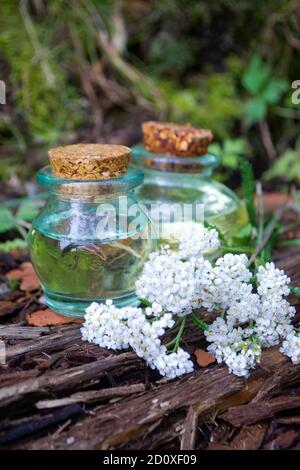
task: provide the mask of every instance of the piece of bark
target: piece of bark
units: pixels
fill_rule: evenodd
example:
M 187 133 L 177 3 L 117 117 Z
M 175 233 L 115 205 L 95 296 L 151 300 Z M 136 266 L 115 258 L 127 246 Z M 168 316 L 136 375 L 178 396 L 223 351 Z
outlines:
M 180 433 L 183 425 L 184 418 L 184 414 L 179 413 L 174 416 L 167 416 L 152 423 L 151 426 L 144 428 L 144 433 L 140 435 L 138 439 L 131 441 L 123 446 L 124 449 L 134 449 L 132 450 L 143 449 L 152 450 L 158 448 L 163 448 L 163 446 L 169 446 L 166 448 L 170 449 L 171 442 L 176 442 L 176 449 L 178 445 L 178 433 Z
M 15 325 L 0 325 L 0 338 L 11 338 L 26 339 L 30 339 L 37 338 L 44 335 L 50 334 L 51 332 L 50 328 L 44 327 L 39 327 L 35 328 L 23 326 Z
M 239 427 L 256 423 L 258 421 L 266 419 L 271 418 L 278 412 L 285 410 L 299 408 L 300 406 L 300 397 L 282 396 L 284 397 L 279 397 L 269 401 L 270 402 L 256 403 L 251 403 L 246 405 L 236 406 L 230 409 L 224 414 L 222 416 L 223 419 L 228 422 L 235 427 Z
M 280 386 L 281 380 L 281 376 L 275 371 L 270 377 L 270 378 L 266 380 L 263 386 L 256 395 L 251 402 L 252 403 L 256 403 L 262 401 L 266 401 L 266 400 L 271 394 L 273 390 Z
M 0 389 L 5 386 L 11 385 L 22 382 L 28 379 L 36 377 L 41 373 L 36 369 L 31 369 L 29 370 L 28 370 L 8 372 L 0 374 Z
M 46 409 L 59 407 L 64 406 L 75 403 L 93 403 L 101 401 L 108 400 L 118 397 L 123 397 L 145 391 L 145 385 L 141 383 L 140 384 L 136 384 L 125 386 L 108 388 L 108 389 L 93 390 L 84 392 L 79 392 L 71 395 L 71 396 L 58 399 L 50 400 L 46 400 L 40 401 L 36 403 L 36 407 L 41 410 L 42 409 Z
M 40 376 L 34 379 L 30 379 L 20 383 L 6 387 L 0 388 L 0 409 L 21 402 L 32 396 L 38 396 L 50 394 L 56 392 L 62 392 L 76 388 L 90 382 L 95 383 L 101 379 L 105 373 L 118 367 L 128 365 L 138 361 L 137 357 L 132 353 L 125 353 L 115 356 L 110 356 L 104 359 L 68 369 L 55 371 Z
M 228 444 L 227 444 L 216 442 L 217 443 L 212 443 L 208 446 L 207 450 L 212 451 L 233 451 L 234 449 Z
M 63 349 L 69 345 L 73 344 L 77 341 L 81 341 L 81 335 L 79 327 L 75 326 L 73 330 L 59 332 L 54 334 L 48 335 L 37 340 L 29 341 L 25 343 L 18 344 L 14 346 L 7 347 L 6 352 L 6 358 L 8 362 L 11 359 L 31 353 L 35 353 L 36 354 L 42 352 L 47 353 L 56 350 Z
M 268 408 L 265 403 L 254 403 L 256 404 L 242 405 L 233 407 L 229 409 L 226 413 L 222 415 L 222 419 L 229 423 L 233 426 L 237 427 L 241 427 L 245 425 L 249 425 L 265 419 L 271 419 L 274 415 L 272 409 Z
M 237 450 L 255 450 L 259 449 L 263 441 L 265 435 L 268 428 L 268 423 L 264 422 L 262 423 L 258 423 L 254 425 L 248 426 L 243 427 L 239 433 L 235 436 L 231 443 L 231 447 Z
M 4 431 L 0 432 L 0 445 L 8 444 L 9 442 L 13 442 L 17 440 L 31 435 L 37 432 L 40 432 L 47 429 L 51 426 L 56 425 L 69 419 L 70 418 L 83 412 L 83 410 L 81 406 L 75 404 L 56 410 L 54 410 L 51 414 L 39 416 L 27 419 L 16 423 L 17 424 L 12 423 L 4 429 Z
M 50 309 L 46 309 L 44 310 L 39 310 L 34 312 L 27 315 L 27 323 L 32 326 L 38 327 L 58 325 L 71 324 L 82 324 L 84 319 L 74 318 L 70 317 L 61 315 L 55 312 Z
M 299 434 L 299 431 L 293 430 L 289 430 L 287 431 L 279 434 L 276 438 L 269 442 L 264 446 L 264 449 L 269 450 L 289 449 L 293 445 Z
M 187 375 L 183 379 L 162 384 L 139 397 L 130 398 L 126 399 L 126 407 L 122 401 L 105 407 L 105 411 L 85 418 L 60 435 L 59 439 L 49 436 L 45 439 L 39 439 L 25 448 L 40 449 L 49 448 L 49 444 L 55 449 L 71 448 L 76 449 L 106 449 L 123 447 L 129 442 L 137 439 L 146 432 L 149 426 L 165 416 L 181 411 L 193 406 L 199 417 L 199 422 L 206 422 L 210 420 L 213 413 L 222 411 L 231 406 L 249 402 L 256 395 L 266 379 L 276 370 L 280 372 L 283 383 L 287 386 L 299 377 L 300 365 L 294 365 L 276 349 L 272 348 L 263 353 L 261 364 L 263 367 L 258 368 L 249 379 L 245 380 L 229 374 L 226 367 L 214 367 L 204 370 L 199 370 L 192 375 Z M 74 445 L 67 446 L 67 440 L 69 436 L 76 436 Z M 86 429 L 97 429 L 98 433 L 87 433 Z
M 279 417 L 277 418 L 277 422 L 278 424 L 289 425 L 296 425 L 300 424 L 300 417 L 299 415 L 297 416 L 291 416 Z
M 20 310 L 21 307 L 14 302 L 12 301 L 6 300 L 2 300 L 4 301 L 0 301 L 0 317 L 4 317 L 16 313 Z

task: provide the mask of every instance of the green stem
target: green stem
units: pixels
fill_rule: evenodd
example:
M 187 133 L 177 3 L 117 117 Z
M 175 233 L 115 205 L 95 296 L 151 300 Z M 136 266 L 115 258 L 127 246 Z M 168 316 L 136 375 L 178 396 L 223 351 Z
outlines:
M 24 221 L 25 220 L 16 219 L 16 221 L 17 225 L 21 226 L 27 229 L 28 231 L 31 227 L 31 223 Z
M 221 250 L 226 251 L 233 253 L 246 253 L 251 254 L 253 253 L 253 249 L 248 248 L 244 247 L 240 246 L 242 247 L 237 246 L 233 247 L 229 246 L 221 245 Z
M 27 242 L 27 233 L 25 229 L 21 226 L 17 224 L 16 227 L 16 228 L 26 242 Z
M 142 298 L 138 298 L 139 301 L 144 305 L 148 307 L 152 307 L 152 303 L 146 299 Z
M 167 342 L 167 347 L 173 344 L 174 344 L 174 348 L 169 352 L 175 352 L 177 351 L 180 344 L 180 342 L 184 329 L 186 322 L 186 316 L 185 316 L 180 319 L 180 324 L 178 332 L 175 338 L 168 343 Z
M 264 231 L 262 239 L 258 244 L 250 259 L 248 263 L 248 268 L 253 263 L 254 263 L 256 259 L 261 252 L 263 250 L 270 240 L 278 222 L 281 218 L 284 212 L 286 205 L 287 204 L 282 204 L 277 210 L 274 215 L 273 218 L 266 227 Z
M 258 182 L 256 187 L 258 202 L 258 219 L 259 217 L 258 229 L 257 242 L 260 243 L 262 239 L 264 230 L 264 214 L 263 195 L 262 186 L 260 182 Z
M 205 322 L 197 317 L 195 314 L 191 314 L 191 318 L 194 323 L 199 327 L 204 330 L 207 330 L 209 327 L 209 325 Z

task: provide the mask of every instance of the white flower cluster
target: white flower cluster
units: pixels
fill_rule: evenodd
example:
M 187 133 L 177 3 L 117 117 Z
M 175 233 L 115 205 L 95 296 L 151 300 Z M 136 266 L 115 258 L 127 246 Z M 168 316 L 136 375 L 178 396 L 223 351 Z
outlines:
M 208 341 L 212 343 L 207 349 L 216 356 L 218 362 L 224 362 L 229 366 L 229 370 L 237 375 L 246 376 L 259 360 L 262 347 L 269 347 L 279 344 L 282 339 L 290 337 L 290 343 L 284 342 L 285 346 L 280 350 L 291 357 L 296 355 L 295 350 L 300 343 L 293 339 L 293 328 L 291 320 L 295 313 L 295 309 L 283 297 L 289 294 L 289 286 L 290 280 L 282 270 L 276 269 L 273 263 L 269 263 L 264 267 L 259 267 L 257 275 L 257 293 L 253 293 L 253 285 L 242 282 L 242 276 L 238 281 L 238 288 L 233 284 L 233 288 L 238 294 L 235 299 L 231 297 L 232 302 L 225 311 L 226 319 L 217 318 L 205 333 Z M 240 297 L 239 293 L 244 290 L 244 295 Z M 247 282 L 247 275 L 244 271 L 244 278 Z M 225 307 L 225 301 L 221 306 Z M 243 323 L 246 327 L 242 328 Z
M 285 342 L 284 340 L 280 349 L 281 352 L 291 358 L 292 362 L 295 364 L 299 364 L 300 362 L 300 336 L 299 332 L 294 331 L 289 333 L 286 337 Z
M 257 282 L 258 286 L 257 291 L 260 296 L 260 315 L 256 320 L 256 324 L 254 330 L 260 339 L 263 347 L 270 347 L 279 344 L 280 341 L 293 331 L 291 320 L 295 314 L 295 308 L 289 305 L 284 297 L 288 295 L 290 291 L 289 287 L 290 280 L 285 274 L 283 270 L 276 269 L 274 263 L 267 263 L 266 266 L 260 266 L 257 275 Z
M 251 292 L 252 286 L 247 284 L 252 276 L 251 272 L 247 268 L 248 259 L 246 255 L 239 255 L 227 254 L 217 260 L 214 267 L 207 259 L 199 263 L 196 271 L 197 283 L 197 295 L 199 307 L 203 307 L 210 311 L 218 307 L 221 309 L 227 308 L 235 302 L 244 298 Z
M 160 252 L 155 252 L 150 255 L 149 259 L 145 264 L 140 277 L 136 282 L 136 293 L 139 298 L 147 299 L 147 300 L 161 309 L 161 312 L 165 311 L 179 315 L 183 315 L 191 313 L 196 298 L 195 259 L 184 261 L 181 260 L 179 254 L 171 251 L 166 244 Z
M 220 246 L 220 242 L 219 238 L 218 233 L 215 229 L 206 229 L 203 225 L 194 223 L 188 226 L 187 232 L 183 232 L 180 239 L 179 248 L 179 255 L 181 259 L 188 259 L 194 257 L 199 257 L 206 256 L 216 251 Z
M 249 375 L 249 371 L 255 367 L 256 363 L 260 361 L 261 353 L 261 346 L 250 339 L 249 338 L 248 332 L 240 327 L 235 327 L 229 326 L 227 322 L 222 318 L 218 317 L 205 333 L 207 341 L 212 343 L 207 347 L 208 351 L 214 355 L 218 363 L 225 362 L 229 369 L 229 372 L 241 377 L 243 376 L 247 377 Z
M 225 254 L 214 262 L 204 257 L 216 252 L 220 246 L 217 231 L 209 230 L 198 224 L 194 224 L 181 238 L 178 252 L 173 252 L 166 244 L 161 250 L 150 255 L 136 284 L 136 293 L 139 298 L 148 301 L 152 306 L 144 309 L 135 307 L 116 308 L 110 300 L 101 305 L 94 303 L 88 308 L 82 330 L 83 338 L 103 347 L 118 349 L 131 348 L 152 367 L 168 378 L 173 378 L 193 370 L 193 364 L 188 353 L 179 348 L 170 351 L 160 342 L 167 328 L 172 328 L 175 324 L 173 316 L 180 317 L 192 313 L 193 309 L 201 307 L 210 310 L 219 310 L 222 314 L 205 331 L 206 338 L 209 343 L 208 351 L 215 355 L 217 361 L 226 363 L 230 372 L 245 378 L 261 358 L 261 348 L 276 345 L 283 341 L 281 351 L 288 356 L 296 363 L 300 363 L 300 335 L 294 331 L 291 321 L 295 313 L 295 308 L 289 305 L 285 298 L 289 293 L 290 279 L 272 263 L 259 267 L 256 274 L 257 293 L 252 284 L 253 275 L 248 267 L 248 259 L 246 255 Z
M 149 323 L 147 316 L 152 317 L 153 313 L 149 307 L 145 313 L 141 308 L 127 306 L 129 307 L 118 308 L 113 305 L 111 300 L 107 300 L 105 304 L 92 303 L 86 310 L 85 321 L 81 330 L 83 339 L 94 343 L 102 347 L 117 349 L 124 349 L 131 347 L 139 357 L 143 358 L 151 368 L 156 368 L 164 376 L 170 379 L 192 371 L 193 369 L 193 364 L 188 353 L 180 348 L 175 352 L 169 354 L 166 347 L 161 344 L 160 338 L 164 335 L 167 328 L 171 328 L 175 324 L 171 314 L 165 313 L 158 319 L 153 319 Z

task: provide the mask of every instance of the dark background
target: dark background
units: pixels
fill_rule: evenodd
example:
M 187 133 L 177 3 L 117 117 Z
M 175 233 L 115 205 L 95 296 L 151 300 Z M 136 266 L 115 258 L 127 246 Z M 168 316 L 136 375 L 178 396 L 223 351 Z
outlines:
M 300 105 L 292 103 L 292 82 L 300 78 L 300 6 L 298 1 L 222 0 L 187 1 L 179 0 L 114 1 L 102 0 L 32 0 L 28 1 L 0 0 L 0 79 L 5 80 L 7 91 L 7 105 L 0 105 L 0 177 L 3 199 L 33 192 L 34 172 L 47 161 L 47 148 L 60 144 L 98 141 L 131 145 L 140 139 L 140 122 L 146 119 L 165 119 L 212 129 L 215 139 L 211 149 L 222 156 L 222 169 L 215 176 L 236 188 L 239 183 L 236 171 L 238 153 L 247 156 L 253 163 L 256 177 L 262 177 L 266 189 L 283 189 L 300 184 L 300 146 L 299 133 Z

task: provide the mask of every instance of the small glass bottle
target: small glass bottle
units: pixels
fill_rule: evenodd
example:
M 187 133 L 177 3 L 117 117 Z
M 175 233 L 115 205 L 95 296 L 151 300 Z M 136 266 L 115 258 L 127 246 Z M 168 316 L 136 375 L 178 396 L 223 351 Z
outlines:
M 29 238 L 30 255 L 43 289 L 47 305 L 58 313 L 74 317 L 82 317 L 87 307 L 92 301 L 101 302 L 111 298 L 116 306 L 133 305 L 137 303 L 135 292 L 135 281 L 149 255 L 156 247 L 156 241 L 151 235 L 151 224 L 147 215 L 140 208 L 135 197 L 134 191 L 143 181 L 142 173 L 134 171 L 125 172 L 128 164 L 130 149 L 120 146 L 90 144 L 85 146 L 70 146 L 53 149 L 51 165 L 40 170 L 37 175 L 37 182 L 49 191 L 49 196 L 45 206 L 33 223 Z M 127 151 L 125 160 L 116 157 Z M 138 211 L 138 223 L 134 222 Z
M 201 222 L 205 221 L 218 228 L 228 242 L 247 222 L 248 218 L 245 206 L 231 190 L 224 185 L 212 179 L 213 170 L 219 165 L 219 158 L 211 154 L 190 157 L 186 156 L 179 156 L 161 155 L 146 151 L 142 145 L 132 147 L 133 160 L 138 170 L 144 172 L 144 182 L 136 191 L 137 199 L 147 207 L 159 239 L 160 243 L 176 243 L 182 232 L 187 231 L 189 222 Z M 174 211 L 174 205 L 192 205 L 192 219 L 188 220 L 170 220 L 170 213 Z M 156 202 L 160 209 L 155 209 Z M 154 204 L 154 210 L 150 208 Z M 201 206 L 204 212 L 201 213 Z

